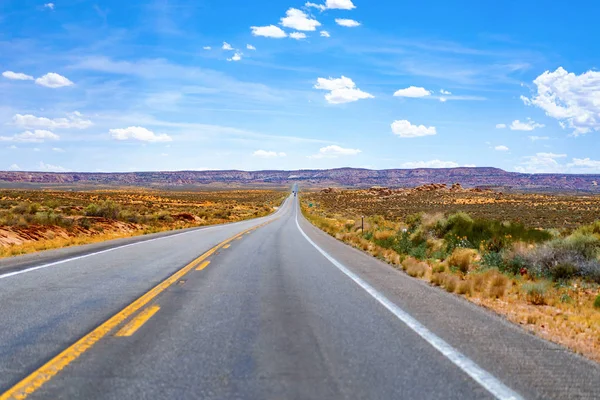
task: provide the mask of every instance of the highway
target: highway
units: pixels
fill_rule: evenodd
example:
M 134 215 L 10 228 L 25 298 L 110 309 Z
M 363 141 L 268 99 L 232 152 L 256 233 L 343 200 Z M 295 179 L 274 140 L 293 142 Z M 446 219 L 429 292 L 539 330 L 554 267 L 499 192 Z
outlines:
M 0 400 L 9 399 L 486 399 L 600 399 L 600 366 L 538 337 L 457 296 L 432 287 L 330 237 L 307 222 L 300 213 L 297 198 L 291 195 L 275 214 L 267 217 L 231 224 L 25 256 L 0 261 Z

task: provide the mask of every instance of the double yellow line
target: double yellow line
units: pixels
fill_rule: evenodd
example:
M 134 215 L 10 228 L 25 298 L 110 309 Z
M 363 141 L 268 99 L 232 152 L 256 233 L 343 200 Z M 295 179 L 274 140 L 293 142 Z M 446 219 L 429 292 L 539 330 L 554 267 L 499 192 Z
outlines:
M 218 250 L 253 230 L 261 227 L 273 221 L 274 219 L 241 232 L 215 246 L 156 286 L 72 345 L 25 378 L 0 396 L 0 400 L 16 399 L 21 400 L 26 398 L 37 390 L 85 352 L 101 339 L 147 304 L 193 269 L 200 265 L 202 269 L 208 265 L 204 261 Z M 142 324 L 159 310 L 154 306 L 140 313 L 140 320 Z M 122 336 L 127 336 L 128 330 L 128 324 L 120 331 Z M 134 319 L 130 328 L 135 332 L 137 324 Z

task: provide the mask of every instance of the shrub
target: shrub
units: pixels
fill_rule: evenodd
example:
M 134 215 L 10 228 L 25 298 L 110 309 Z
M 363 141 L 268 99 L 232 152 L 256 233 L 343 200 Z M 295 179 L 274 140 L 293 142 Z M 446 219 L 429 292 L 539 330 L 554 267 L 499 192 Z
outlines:
M 445 275 L 445 278 L 443 283 L 444 287 L 447 291 L 451 293 L 455 292 L 456 289 L 458 285 L 459 279 L 454 275 L 447 274 L 449 275 Z
M 488 293 L 489 297 L 495 298 L 499 298 L 504 296 L 505 294 L 508 282 L 508 278 L 504 275 L 500 273 L 496 272 L 492 277 L 489 288 L 488 289 Z
M 109 219 L 118 219 L 119 215 L 121 211 L 121 206 L 117 203 L 113 201 L 108 200 L 98 204 L 92 203 L 87 206 L 85 210 L 85 216 L 101 217 Z
M 436 272 L 432 274 L 431 279 L 431 283 L 435 286 L 441 286 L 443 281 L 443 273 L 437 272 Z
M 528 302 L 535 305 L 542 305 L 546 304 L 546 299 L 547 285 L 542 282 L 537 283 L 530 283 L 522 285 L 522 290 L 525 292 Z
M 600 309 L 600 295 L 598 295 L 595 300 L 593 304 L 594 308 L 599 309 Z
M 572 278 L 577 274 L 578 268 L 570 263 L 560 263 L 553 267 L 550 271 L 551 276 L 554 281 L 562 280 L 566 280 Z
M 488 267 L 501 269 L 504 268 L 504 263 L 503 258 L 501 253 L 491 251 L 483 254 L 481 262 L 481 264 Z
M 456 267 L 463 273 L 467 273 L 471 265 L 475 258 L 477 253 L 475 250 L 472 249 L 456 248 L 447 260 L 449 265 Z
M 478 273 L 480 274 L 475 274 L 469 277 L 472 283 L 472 286 L 471 286 L 473 290 L 479 292 L 485 292 L 486 277 L 484 274 Z
M 519 255 L 515 255 L 510 258 L 504 261 L 499 267 L 500 271 L 509 273 L 515 275 L 519 274 L 522 269 L 527 269 L 527 261 L 523 256 Z
M 472 291 L 473 291 L 471 282 L 467 280 L 463 281 L 460 281 L 457 288 L 457 293 L 459 294 L 468 295 L 472 295 Z

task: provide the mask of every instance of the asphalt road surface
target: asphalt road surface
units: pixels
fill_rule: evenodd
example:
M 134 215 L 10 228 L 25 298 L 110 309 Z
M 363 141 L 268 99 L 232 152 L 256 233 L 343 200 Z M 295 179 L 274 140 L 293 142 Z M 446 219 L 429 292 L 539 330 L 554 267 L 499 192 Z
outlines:
M 0 398 L 63 399 L 459 399 L 513 398 L 550 399 L 600 398 L 600 366 L 567 350 L 538 338 L 463 299 L 430 286 L 341 243 L 313 227 L 300 215 L 295 197 L 291 196 L 273 216 L 239 223 L 19 257 L 0 263 L 0 394 Z

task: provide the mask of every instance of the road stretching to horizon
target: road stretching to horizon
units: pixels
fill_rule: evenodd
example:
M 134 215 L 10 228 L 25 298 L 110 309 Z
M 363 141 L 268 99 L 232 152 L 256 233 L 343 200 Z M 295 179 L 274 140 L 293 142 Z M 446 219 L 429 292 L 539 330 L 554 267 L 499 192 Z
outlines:
M 291 195 L 275 214 L 255 220 L 47 252 L 0 261 L 0 393 L 0 399 L 468 399 L 551 399 L 600 398 L 600 365 L 532 335 L 464 299 L 432 287 L 330 237 L 307 222 L 300 213 L 297 197 Z

